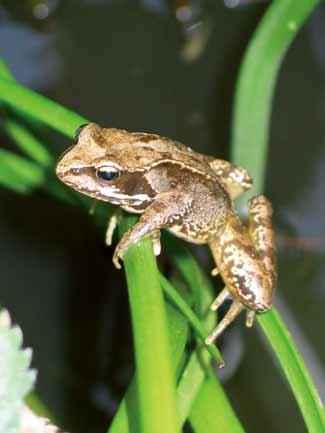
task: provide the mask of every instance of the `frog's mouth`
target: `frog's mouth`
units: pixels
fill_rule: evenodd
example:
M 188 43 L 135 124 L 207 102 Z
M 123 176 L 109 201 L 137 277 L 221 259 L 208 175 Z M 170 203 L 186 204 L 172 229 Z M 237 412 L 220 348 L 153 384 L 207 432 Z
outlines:
M 122 193 L 119 188 L 114 185 L 100 185 L 100 183 L 94 181 L 93 177 L 87 168 L 76 168 L 70 169 L 63 173 L 62 172 L 58 173 L 58 176 L 63 183 L 83 194 L 93 197 L 93 198 L 109 202 L 115 204 L 120 205 L 120 204 L 124 205 L 128 204 L 133 205 L 139 205 L 144 203 L 148 203 L 153 199 L 148 194 L 142 193 L 131 195 Z

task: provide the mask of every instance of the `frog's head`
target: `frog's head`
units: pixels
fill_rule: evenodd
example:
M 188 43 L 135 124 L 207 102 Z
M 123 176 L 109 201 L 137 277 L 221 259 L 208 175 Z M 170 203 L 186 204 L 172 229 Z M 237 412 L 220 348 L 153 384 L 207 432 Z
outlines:
M 59 179 L 77 191 L 97 199 L 106 201 L 133 209 L 138 211 L 148 206 L 156 194 L 145 177 L 146 167 L 132 164 L 127 156 L 132 154 L 134 159 L 136 153 L 131 141 L 132 134 L 126 131 L 117 129 L 105 129 L 94 123 L 82 125 L 77 129 L 75 136 L 76 144 L 67 150 L 58 161 L 56 168 L 56 173 Z

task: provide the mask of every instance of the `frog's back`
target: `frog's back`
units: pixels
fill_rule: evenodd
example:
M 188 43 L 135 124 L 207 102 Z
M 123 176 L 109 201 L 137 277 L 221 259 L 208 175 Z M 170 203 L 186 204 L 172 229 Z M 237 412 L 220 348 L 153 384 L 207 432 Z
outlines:
M 118 154 L 123 159 L 124 165 L 128 165 L 130 169 L 137 167 L 151 167 L 167 161 L 171 161 L 187 167 L 195 171 L 210 172 L 211 176 L 215 176 L 210 164 L 215 158 L 209 156 L 203 155 L 184 145 L 176 141 L 155 134 L 143 133 L 128 133 L 126 130 L 124 135 L 122 131 L 118 130 L 119 134 L 118 140 L 116 140 L 112 146 L 108 145 L 108 152 Z M 116 134 L 115 139 L 117 138 Z
M 91 124 L 91 128 L 88 127 L 88 138 L 85 132 L 84 140 L 93 142 L 92 149 L 97 146 L 99 155 L 101 159 L 105 158 L 110 161 L 114 161 L 122 167 L 130 171 L 146 170 L 162 163 L 170 161 L 174 164 L 178 164 L 183 167 L 186 167 L 193 171 L 204 173 L 212 178 L 216 178 L 216 173 L 213 169 L 212 164 L 215 158 L 201 154 L 186 146 L 178 142 L 168 138 L 162 137 L 156 134 L 137 132 L 129 132 L 125 130 L 112 128 L 102 128 L 95 124 Z

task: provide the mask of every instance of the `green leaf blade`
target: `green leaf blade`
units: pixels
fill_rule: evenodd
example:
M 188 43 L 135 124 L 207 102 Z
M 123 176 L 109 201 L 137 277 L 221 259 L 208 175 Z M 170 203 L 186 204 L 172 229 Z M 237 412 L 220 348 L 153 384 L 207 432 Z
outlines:
M 286 378 L 291 388 L 305 421 L 309 432 L 312 433 L 320 433 L 325 431 L 325 426 L 324 419 L 322 415 L 324 408 L 316 388 L 307 370 L 303 360 L 296 347 L 290 333 L 274 307 L 269 312 L 257 315 L 257 320 L 263 331 L 278 360 Z
M 176 410 L 176 387 L 171 358 L 170 347 L 165 307 L 156 261 L 153 255 L 151 243 L 148 238 L 133 246 L 127 251 L 124 263 L 129 293 L 134 339 L 137 374 L 137 387 L 139 402 L 141 433 L 179 433 L 178 418 Z M 134 217 L 129 217 L 124 220 L 126 224 L 134 221 Z
M 270 5 L 250 41 L 241 65 L 236 87 L 233 117 L 231 154 L 233 162 L 246 168 L 253 177 L 254 183 L 250 191 L 238 199 L 239 207 L 244 208 L 249 197 L 259 194 L 263 191 L 271 113 L 276 80 L 281 63 L 286 52 L 296 34 L 310 14 L 320 2 L 320 0 L 274 0 Z
M 81 124 L 90 123 L 86 119 L 70 110 L 45 97 L 22 86 L 9 79 L 0 78 L 0 102 L 3 102 L 7 104 L 16 111 L 23 114 L 29 118 L 31 117 L 55 129 L 73 139 L 76 130 Z
M 191 410 L 189 419 L 192 427 L 195 433 L 221 433 L 225 432 L 238 433 L 244 433 L 244 430 L 234 412 L 227 398 L 224 393 L 220 384 L 215 375 L 210 373 L 205 378 L 204 384 L 202 385 Z M 215 410 L 217 406 L 220 410 Z
M 46 176 L 44 170 L 37 164 L 4 149 L 0 149 L 0 185 L 1 185 L 19 193 L 28 193 L 35 189 L 40 187 L 44 184 Z

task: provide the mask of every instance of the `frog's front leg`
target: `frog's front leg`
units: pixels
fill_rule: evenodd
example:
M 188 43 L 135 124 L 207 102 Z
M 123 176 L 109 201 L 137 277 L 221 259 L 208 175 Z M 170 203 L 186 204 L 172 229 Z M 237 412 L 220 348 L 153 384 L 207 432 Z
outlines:
M 246 325 L 250 327 L 253 323 L 255 311 L 263 312 L 272 307 L 272 296 L 276 283 L 276 267 L 274 234 L 271 223 L 272 208 L 265 196 L 256 196 L 249 203 L 249 216 L 248 229 L 243 225 L 236 214 L 232 214 L 223 234 L 219 240 L 212 241 L 209 245 L 226 286 L 211 306 L 214 311 L 231 295 L 234 301 L 226 315 L 207 339 L 207 344 L 212 343 L 245 307 L 247 311 Z
M 106 246 L 111 246 L 112 244 L 113 239 L 113 235 L 118 225 L 122 215 L 121 211 L 118 207 L 112 214 L 109 219 L 106 231 L 105 242 Z M 155 255 L 157 256 L 159 255 L 161 251 L 160 234 L 160 230 L 156 230 L 150 235 L 153 245 L 153 250 Z
M 120 269 L 119 259 L 123 259 L 123 256 L 130 246 L 138 242 L 142 237 L 150 236 L 153 238 L 154 250 L 155 254 L 160 253 L 160 244 L 159 239 L 160 229 L 166 227 L 170 227 L 181 221 L 183 216 L 190 211 L 192 199 L 184 193 L 174 191 L 172 192 L 162 193 L 142 214 L 138 222 L 126 232 L 116 247 L 113 257 L 113 261 L 116 267 Z

